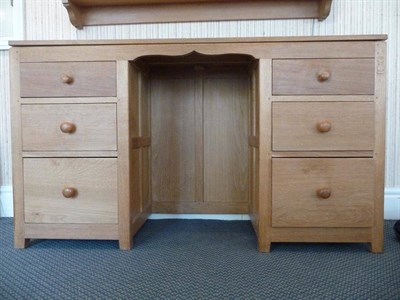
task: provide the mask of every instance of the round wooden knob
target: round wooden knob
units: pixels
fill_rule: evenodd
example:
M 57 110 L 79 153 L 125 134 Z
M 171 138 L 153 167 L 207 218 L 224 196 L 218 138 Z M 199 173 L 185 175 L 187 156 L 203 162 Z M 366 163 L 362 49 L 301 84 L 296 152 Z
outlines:
M 322 189 L 318 189 L 316 193 L 318 197 L 324 199 L 328 199 L 331 195 L 331 189 L 327 188 L 320 188 Z
M 67 75 L 63 75 L 61 78 L 63 83 L 68 84 L 72 84 L 74 80 L 72 76 Z
M 60 126 L 60 130 L 64 133 L 68 133 L 70 134 L 74 132 L 75 132 L 76 128 L 76 125 L 72 123 L 68 122 L 63 122 Z
M 330 122 L 326 120 L 322 120 L 324 121 L 319 121 L 317 124 L 317 128 L 319 132 L 323 133 L 328 132 L 331 130 L 332 126 L 331 122 Z
M 73 198 L 77 196 L 78 192 L 76 188 L 68 187 L 63 189 L 62 193 L 65 198 Z
M 324 82 L 328 80 L 329 80 L 330 76 L 331 76 L 330 72 L 326 71 L 320 71 L 319 73 L 318 71 L 317 78 L 319 82 Z

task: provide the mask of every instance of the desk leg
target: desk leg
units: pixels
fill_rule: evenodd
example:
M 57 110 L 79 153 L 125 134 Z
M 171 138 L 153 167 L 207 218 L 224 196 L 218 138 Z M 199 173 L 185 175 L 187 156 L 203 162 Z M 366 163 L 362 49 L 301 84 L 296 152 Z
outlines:
M 131 250 L 133 246 L 133 238 L 131 237 L 129 238 L 125 238 L 119 239 L 119 246 L 120 250 Z
M 19 249 L 23 249 L 29 247 L 31 240 L 32 239 L 24 239 L 26 238 L 19 239 L 21 238 L 17 239 L 17 237 L 14 242 L 14 247 Z

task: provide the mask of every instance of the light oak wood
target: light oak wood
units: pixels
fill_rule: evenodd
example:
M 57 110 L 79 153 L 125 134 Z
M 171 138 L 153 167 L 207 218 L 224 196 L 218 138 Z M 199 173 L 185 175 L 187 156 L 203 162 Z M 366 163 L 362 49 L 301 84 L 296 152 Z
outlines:
M 48 97 L 50 98 L 21 98 L 20 101 L 21 104 L 76 104 L 82 104 L 105 103 L 117 103 L 117 100 L 118 101 L 116 97 L 83 97 L 65 98 L 61 97 L 55 98 Z
M 374 218 L 374 225 L 371 232 L 372 236 L 370 247 L 370 250 L 375 253 L 379 253 L 383 252 L 384 244 L 384 195 L 385 165 L 385 142 L 386 112 L 386 58 L 387 48 L 385 42 L 376 42 L 375 81 L 375 91 L 376 95 L 375 110 L 376 127 L 375 132 L 376 136 L 375 141 L 375 150 L 374 154 L 375 170 Z
M 151 145 L 151 138 L 149 137 L 135 137 L 133 138 L 132 139 L 132 148 L 135 149 L 141 148 L 148 147 Z
M 68 14 L 71 24 L 78 28 L 83 28 L 82 25 L 84 21 L 84 17 L 83 19 L 82 14 L 80 11 L 81 8 L 74 3 L 73 3 L 68 0 L 62 0 L 62 2 L 68 13 Z
M 258 95 L 257 99 L 259 107 L 259 136 L 260 140 L 258 158 L 258 210 L 258 250 L 261 252 L 269 252 L 270 250 L 272 239 L 271 240 L 272 192 L 271 188 L 272 174 L 272 151 L 271 147 L 272 131 L 272 113 L 271 98 L 272 92 L 271 88 L 272 72 L 272 59 L 262 59 L 259 61 L 258 74 Z
M 130 166 L 131 177 L 130 186 L 131 193 L 130 204 L 130 210 L 129 214 L 130 220 L 130 239 L 143 224 L 147 218 L 148 212 L 143 210 L 143 186 L 142 179 L 143 169 L 142 148 L 133 148 L 131 144 L 130 153 L 131 156 L 128 162 Z M 142 107 L 143 101 L 141 93 L 141 85 L 140 70 L 130 63 L 128 68 L 129 72 L 129 84 L 128 82 L 129 90 L 129 123 L 130 133 L 134 139 L 140 138 L 142 134 L 143 120 Z
M 170 201 L 177 202 L 195 202 L 195 187 L 196 183 L 195 162 L 195 116 L 194 79 L 190 78 L 185 79 L 163 78 L 165 79 L 151 79 L 150 87 L 151 93 L 151 108 L 152 112 L 151 116 L 152 140 L 152 191 L 153 203 L 158 202 Z
M 203 38 L 181 39 L 127 39 L 119 40 L 111 39 L 103 40 L 99 39 L 95 40 L 14 40 L 9 42 L 10 46 L 28 47 L 37 46 L 52 46 L 69 45 L 73 46 L 92 45 L 116 45 L 120 46 L 133 44 L 136 45 L 145 45 L 158 44 L 162 45 L 169 44 L 177 44 L 182 43 L 187 44 L 210 43 L 216 44 L 225 43 L 242 43 L 246 44 L 253 43 L 257 43 L 298 42 L 311 42 L 348 41 L 352 42 L 363 41 L 383 41 L 387 40 L 388 36 L 387 34 L 379 34 L 371 35 L 337 35 L 315 36 L 285 36 L 263 37 L 252 37 L 230 38 Z M 375 57 L 373 55 L 369 57 Z
M 259 1 L 237 0 L 138 0 L 120 0 L 116 1 L 92 0 L 62 0 L 64 5 L 67 10 L 71 23 L 80 30 L 83 26 L 92 25 L 123 24 L 140 23 L 179 22 L 195 21 L 228 20 L 281 19 L 304 18 L 317 18 L 321 21 L 329 16 L 332 0 L 289 0 L 285 1 L 275 0 Z
M 133 179 L 131 163 L 133 163 L 132 146 L 132 135 L 131 124 L 132 120 L 135 116 L 131 114 L 131 106 L 134 104 L 130 102 L 132 96 L 131 91 L 131 86 L 136 82 L 132 82 L 131 70 L 129 62 L 125 61 L 117 61 L 117 96 L 119 100 L 117 106 L 117 113 L 118 117 L 117 122 L 118 148 L 118 172 L 117 176 L 118 180 L 118 220 L 119 246 L 121 250 L 128 250 L 132 249 L 133 243 L 131 220 L 131 216 L 133 193 L 132 187 Z
M 117 113 L 115 104 L 42 104 L 38 105 L 21 105 L 23 151 L 52 151 L 61 150 L 66 151 L 111 150 L 117 150 Z
M 335 151 L 374 150 L 374 133 L 375 129 L 374 114 L 374 103 L 370 102 L 360 102 L 362 103 L 350 102 L 343 103 L 337 102 L 291 102 L 274 102 L 272 106 L 273 110 L 273 151 Z
M 385 83 L 385 35 L 371 36 L 180 40 L 63 41 L 16 42 L 11 54 L 13 136 L 15 212 L 15 247 L 26 247 L 31 238 L 65 238 L 118 239 L 120 249 L 131 249 L 134 235 L 144 223 L 151 212 L 188 213 L 249 213 L 257 236 L 258 250 L 267 252 L 273 242 L 367 242 L 374 253 L 383 251 L 383 194 Z M 61 217 L 54 223 L 26 223 L 24 216 L 26 205 L 23 191 L 27 186 L 23 176 L 25 170 L 22 161 L 35 160 L 115 160 L 117 167 L 115 200 L 117 204 L 116 222 L 111 224 L 104 218 L 88 223 L 64 223 Z M 97 107 L 114 107 L 116 148 L 110 149 L 66 149 L 67 143 L 55 150 L 22 151 L 23 131 L 42 123 L 57 114 L 45 107 L 63 108 L 67 113 L 90 105 Z M 115 94 L 98 96 L 55 94 L 58 85 L 49 84 L 45 95 L 20 97 L 20 91 L 32 89 L 21 87 L 21 66 L 54 63 L 60 71 L 64 65 L 94 63 L 114 65 L 114 79 L 104 79 L 109 85 L 113 80 Z M 290 74 L 286 77 L 308 92 L 273 95 L 275 62 L 284 61 L 303 62 L 307 73 L 302 79 Z M 57 190 L 63 201 L 75 201 L 81 197 L 80 186 L 69 183 Z M 318 166 L 331 167 L 324 175 L 314 176 L 315 170 L 305 174 L 306 167 L 298 169 L 290 167 L 297 161 L 312 161 Z M 79 133 L 79 122 L 63 120 L 56 125 L 58 133 L 71 136 Z M 344 121 L 355 131 L 342 129 L 337 142 L 318 140 L 320 136 L 330 136 L 338 129 L 336 120 Z M 31 122 L 22 122 L 22 113 L 36 106 L 43 117 Z M 61 73 L 58 83 L 67 88 L 76 87 L 78 77 Z M 89 109 L 84 120 L 102 120 L 96 125 L 107 123 L 112 117 L 105 113 L 93 113 Z M 317 91 L 300 83 L 308 76 L 324 89 Z M 336 62 L 331 69 L 312 69 L 312 62 Z M 287 163 L 285 175 L 274 176 L 272 162 L 279 165 Z M 273 143 L 275 137 L 291 145 L 287 150 L 278 150 Z M 88 83 L 85 88 L 94 91 L 105 82 L 101 79 Z M 36 132 L 25 136 L 32 141 L 40 140 L 44 134 Z M 317 117 L 307 129 L 301 118 L 313 116 Z M 336 201 L 327 214 L 321 213 L 324 204 Z M 274 197 L 277 185 L 282 196 L 292 192 L 295 196 Z M 66 199 L 62 194 L 66 188 L 76 189 Z M 310 193 L 303 197 L 298 191 L 310 186 Z M 311 203 L 306 201 L 310 196 L 319 205 L 315 211 Z M 344 196 L 337 195 L 337 189 L 327 184 L 336 183 Z M 295 133 L 299 131 L 312 134 L 304 139 Z M 283 122 L 284 131 L 275 128 L 275 122 Z M 77 212 L 65 211 L 74 218 L 80 218 Z M 311 141 L 315 144 L 307 149 L 301 148 Z M 346 79 L 336 80 L 341 71 Z M 295 206 L 299 199 L 303 201 L 300 209 Z M 336 87 L 324 87 L 335 81 Z M 97 70 L 92 76 L 103 77 Z M 325 178 L 323 185 L 313 186 Z M 154 188 L 158 185 L 163 187 L 163 192 Z M 331 142 L 330 147 L 317 148 Z M 182 189 L 190 196 L 182 197 Z M 108 139 L 108 134 L 101 138 L 102 142 Z M 361 90 L 370 94 L 355 94 Z M 294 215 L 285 219 L 285 213 Z M 361 60 L 367 67 L 358 65 Z M 350 89 L 343 90 L 351 82 Z M 88 142 L 86 138 L 78 146 Z
M 330 102 L 375 102 L 375 95 L 297 95 L 283 96 L 271 96 L 272 101 L 287 102 Z
M 195 43 L 191 40 L 184 40 L 174 43 L 119 45 L 117 53 L 114 45 L 105 45 L 101 47 L 93 47 L 93 45 L 72 46 L 64 45 L 60 45 L 56 47 L 37 46 L 31 47 L 22 47 L 19 49 L 21 62 L 33 62 L 42 61 L 55 62 L 59 61 L 61 56 L 66 61 L 70 62 L 81 61 L 88 61 L 111 60 L 115 59 L 131 61 L 143 56 L 162 55 L 172 56 L 177 55 L 186 55 L 195 51 L 207 55 L 222 55 L 228 53 L 245 54 L 253 56 L 255 58 L 269 58 L 273 57 L 276 59 L 297 58 L 305 58 L 309 59 L 317 57 L 322 58 L 346 58 L 350 57 L 369 58 L 374 58 L 374 42 L 370 41 L 339 42 L 313 42 L 313 51 L 310 51 L 310 43 L 305 41 L 292 43 L 288 42 L 277 42 L 265 47 L 265 43 L 261 42 L 256 42 L 248 44 L 234 40 L 230 42 L 220 43 L 211 40 L 204 42 L 199 41 Z M 210 43 L 214 43 L 211 48 Z
M 304 157 L 302 158 L 311 157 L 317 157 L 321 158 L 328 157 L 340 157 L 344 158 L 349 157 L 361 157 L 372 158 L 374 155 L 374 151 L 318 151 L 320 152 L 312 151 L 275 151 L 272 153 L 272 157 L 277 157 L 275 158 L 283 157 L 281 158 L 288 157 L 297 157 L 299 158 Z
M 260 147 L 259 146 L 259 141 L 258 137 L 252 136 L 250 136 L 249 139 L 249 146 L 256 148 Z
M 21 107 L 18 102 L 20 98 L 20 61 L 19 50 L 15 48 L 10 50 L 10 94 L 12 101 L 10 102 L 12 129 L 11 136 L 12 134 L 12 150 L 13 198 L 14 224 L 14 244 L 15 248 L 24 248 L 29 245 L 30 239 L 25 235 L 24 216 L 25 206 L 23 188 L 24 190 L 23 169 L 22 146 L 22 138 L 21 133 L 22 129 L 21 124 Z
M 375 167 L 372 159 L 352 158 L 343 159 L 339 158 L 320 158 L 316 159 L 308 158 L 283 158 L 272 160 L 272 227 L 369 227 L 373 226 L 374 196 L 374 177 Z
M 203 88 L 204 94 L 204 202 L 248 202 L 248 112 L 249 86 L 249 78 L 244 77 L 237 79 L 205 79 Z
M 116 96 L 116 74 L 114 62 L 61 62 L 52 63 L 48 62 L 42 63 L 24 63 L 20 65 L 21 71 L 21 97 L 69 97 L 84 96 L 88 97 L 101 96 Z
M 151 135 L 150 114 L 151 114 L 150 103 L 150 99 L 148 93 L 149 82 L 147 76 L 134 64 L 130 64 L 130 87 L 129 91 L 130 97 L 130 127 L 133 140 L 138 139 L 142 139 L 141 147 L 135 148 L 132 152 L 132 158 L 129 162 L 131 165 L 132 176 L 131 187 L 132 193 L 131 204 L 131 223 L 130 230 L 132 236 L 136 233 L 146 221 L 151 212 L 151 205 L 152 203 L 150 185 L 151 179 L 151 169 L 150 152 L 151 140 L 149 137 L 145 138 L 140 138 L 140 136 L 147 136 Z
M 205 67 L 201 65 L 195 65 L 194 68 L 196 74 L 194 84 L 194 93 L 195 133 L 195 179 L 195 202 L 204 202 L 205 198 L 204 196 L 205 186 L 205 178 L 204 174 L 205 170 L 205 163 L 204 134 L 205 136 L 204 129 L 204 83 Z
M 90 156 L 91 157 L 118 157 L 118 151 L 28 151 L 22 153 L 22 157 L 26 158 L 31 157 L 35 158 L 36 157 L 86 157 Z
M 309 242 L 336 243 L 341 243 L 345 242 L 350 243 L 365 243 L 371 241 L 371 234 L 369 228 L 309 228 L 297 227 L 285 228 L 274 228 L 271 234 L 271 238 L 272 238 L 274 242 L 302 242 L 300 243 Z
M 260 144 L 259 137 L 259 74 L 258 63 L 254 63 L 251 69 L 251 86 L 250 91 L 251 95 L 249 98 L 249 137 L 249 216 L 256 234 L 259 238 L 259 200 L 258 196 L 259 188 L 259 151 L 258 149 Z
M 98 6 L 108 6 L 112 5 L 123 6 L 133 5 L 148 4 L 172 3 L 190 3 L 221 2 L 233 2 L 236 0 L 178 0 L 72 0 L 66 1 L 68 0 L 63 0 L 63 3 L 67 3 L 70 2 L 83 7 Z
M 169 212 L 174 205 L 166 207 L 157 202 L 176 202 L 175 207 L 180 207 L 181 203 L 192 202 L 208 202 L 207 211 L 214 205 L 214 213 L 223 213 L 227 211 L 231 211 L 230 207 L 233 202 L 248 202 L 248 181 L 247 126 L 248 83 L 249 79 L 245 76 L 231 73 L 234 69 L 230 71 L 224 67 L 219 71 L 215 65 L 198 65 L 185 67 L 178 65 L 168 69 L 152 66 L 152 73 L 157 74 L 151 78 L 153 84 L 151 88 L 153 113 L 152 117 L 153 139 L 153 171 L 153 210 L 157 207 L 168 211 L 156 210 L 160 212 Z M 176 140 L 190 145 L 190 152 L 168 154 L 169 150 L 185 148 L 173 146 Z M 185 167 L 192 172 L 190 176 L 184 176 L 175 166 Z M 160 140 L 164 139 L 172 134 L 173 139 L 160 147 Z M 187 127 L 175 129 L 176 119 Z M 223 206 L 215 204 L 219 202 L 226 203 L 228 208 L 220 210 Z M 196 205 L 185 205 L 186 213 L 189 207 L 196 209 Z M 194 210 L 190 213 L 197 213 L 205 210 L 199 205 L 199 211 Z M 176 109 L 186 109 L 185 116 L 181 116 L 181 112 Z M 175 68 L 183 72 L 176 75 Z M 182 129 L 184 133 L 182 142 L 180 140 Z M 193 178 L 190 184 L 183 180 L 189 180 Z M 164 177 L 164 185 L 159 185 Z M 174 83 L 183 81 L 178 86 Z M 162 85 L 161 89 L 154 84 Z M 179 194 L 180 198 L 172 197 Z M 176 113 L 180 116 L 171 116 Z M 169 74 L 173 73 L 173 79 Z M 164 190 L 158 190 L 161 186 Z M 189 123 L 184 121 L 190 119 Z
M 141 119 L 141 130 L 140 128 L 141 135 L 150 137 L 142 144 L 141 155 L 142 168 L 141 172 L 142 194 L 141 209 L 143 218 L 143 222 L 147 219 L 147 215 L 151 213 L 152 203 L 152 197 L 151 182 L 152 178 L 151 171 L 152 167 L 151 154 L 151 132 L 152 134 L 151 125 L 151 106 L 149 84 L 149 78 L 148 73 L 139 69 L 138 80 L 139 78 L 139 97 L 141 105 L 141 113 L 140 111 Z M 135 231 L 135 227 L 131 230 Z
M 118 205 L 117 196 L 117 160 L 113 158 L 25 158 L 24 163 L 24 187 L 25 223 L 118 223 L 117 209 Z
M 179 213 L 186 214 L 190 213 L 207 214 L 249 214 L 248 202 L 237 202 L 229 201 L 223 202 L 219 201 L 213 202 L 179 202 L 175 201 L 171 202 L 166 201 L 158 202 L 152 202 L 152 213 L 170 213 L 174 214 Z
M 340 60 L 336 59 L 314 59 L 310 60 L 274 60 L 273 65 L 273 95 L 322 95 L 331 94 L 370 95 L 374 94 L 374 59 L 344 59 Z
M 119 235 L 118 234 L 118 224 L 100 224 L 96 223 L 86 224 L 38 224 L 30 223 L 25 225 L 26 236 L 31 239 L 82 239 L 111 240 L 117 240 Z
M 319 11 L 318 20 L 321 21 L 322 21 L 329 16 L 330 13 L 333 0 L 321 0 L 319 4 Z
M 258 149 L 250 146 L 249 149 L 249 199 L 248 208 L 250 219 L 252 223 L 253 228 L 258 238 L 259 235 L 259 203 L 258 199 L 259 183 L 258 179 L 259 175 L 259 163 L 258 165 L 259 158 L 258 153 L 259 153 Z

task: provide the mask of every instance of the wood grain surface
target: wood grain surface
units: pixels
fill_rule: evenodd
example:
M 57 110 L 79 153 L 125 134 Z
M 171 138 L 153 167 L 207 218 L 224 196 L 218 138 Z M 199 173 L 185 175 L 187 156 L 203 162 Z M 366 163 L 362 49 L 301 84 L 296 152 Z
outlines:
M 273 114 L 273 151 L 331 151 L 374 150 L 374 134 L 375 118 L 374 114 L 375 106 L 373 102 L 348 102 L 344 103 L 338 102 L 275 102 L 272 104 Z M 330 128 L 327 132 L 323 132 L 329 128 L 318 128 L 325 123 L 329 124 Z
M 118 223 L 117 176 L 117 159 L 113 158 L 26 158 L 24 161 L 24 184 L 25 218 L 25 223 Z M 70 198 L 65 198 L 61 192 L 67 187 L 72 187 L 76 189 L 77 193 L 76 197 Z
M 95 151 L 106 150 L 110 151 L 117 150 L 117 113 L 115 104 L 40 104 L 36 105 L 21 105 L 22 127 L 22 139 L 24 151 L 87 151 L 91 150 Z M 74 124 L 75 128 L 72 133 L 62 132 L 60 126 L 64 123 Z
M 152 79 L 150 84 L 151 96 L 151 106 L 152 114 L 151 118 L 152 138 L 152 196 L 154 202 L 162 201 L 195 202 L 195 130 L 194 81 L 192 78 L 186 79 Z
M 273 94 L 276 95 L 364 95 L 370 95 L 374 94 L 374 59 L 319 59 L 295 60 L 273 60 Z M 322 81 L 318 76 L 325 72 L 328 76 L 328 79 Z
M 373 225 L 374 197 L 375 184 L 374 180 L 375 168 L 373 159 L 355 158 L 274 158 L 272 162 L 272 227 L 369 227 Z M 317 191 L 323 188 L 331 189 L 331 195 L 326 199 L 317 196 Z
M 42 62 L 38 63 L 22 63 L 20 67 L 21 77 L 21 97 L 76 97 L 83 96 L 87 97 L 102 96 L 116 96 L 116 67 L 115 62 Z M 65 82 L 64 77 L 70 78 L 71 81 Z
M 248 111 L 250 84 L 248 77 L 243 78 L 231 79 L 227 78 L 219 79 L 204 79 L 204 86 L 204 196 L 204 202 L 248 202 Z

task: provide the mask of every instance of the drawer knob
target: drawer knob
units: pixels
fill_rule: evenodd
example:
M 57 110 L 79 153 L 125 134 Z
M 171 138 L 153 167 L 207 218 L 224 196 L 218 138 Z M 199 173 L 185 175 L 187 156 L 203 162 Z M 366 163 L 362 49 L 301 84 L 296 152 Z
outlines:
M 68 84 L 72 84 L 74 81 L 73 77 L 68 75 L 63 75 L 61 78 L 63 83 Z
M 73 198 L 77 196 L 78 192 L 76 188 L 68 187 L 63 189 L 62 193 L 65 198 Z
M 317 124 L 317 128 L 319 132 L 324 133 L 329 132 L 331 130 L 332 126 L 331 122 L 330 122 L 326 120 L 322 120 L 324 121 L 319 121 Z
M 319 82 L 324 82 L 328 80 L 329 80 L 330 76 L 331 76 L 330 72 L 326 71 L 320 71 L 319 73 L 318 71 L 317 78 Z
M 331 195 L 331 189 L 327 188 L 321 188 L 319 189 L 318 189 L 316 193 L 318 197 L 324 199 L 328 199 Z
M 66 133 L 70 134 L 74 132 L 75 132 L 76 128 L 76 125 L 72 123 L 68 122 L 64 122 L 60 125 L 60 130 L 64 133 Z

